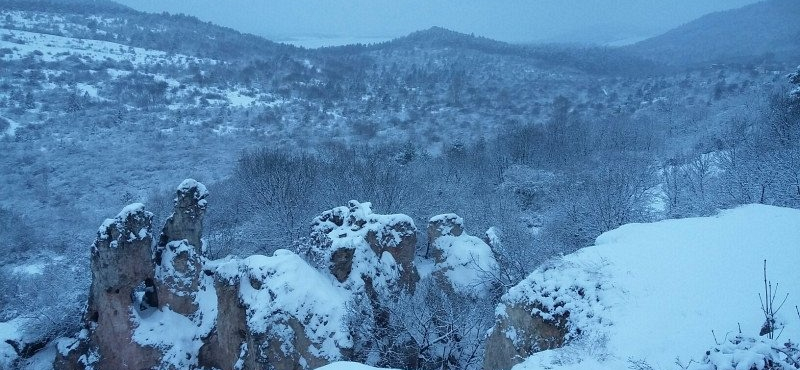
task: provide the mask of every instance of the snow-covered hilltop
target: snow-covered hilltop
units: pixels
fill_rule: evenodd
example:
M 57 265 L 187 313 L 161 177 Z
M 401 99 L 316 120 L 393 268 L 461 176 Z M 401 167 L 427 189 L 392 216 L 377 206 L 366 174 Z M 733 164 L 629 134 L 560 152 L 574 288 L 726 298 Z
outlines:
M 722 212 L 714 217 L 669 220 L 648 224 L 630 224 L 600 235 L 594 247 L 588 247 L 539 269 L 505 295 L 499 308 L 496 343 L 487 343 L 487 368 L 510 368 L 512 364 L 525 360 L 514 370 L 553 369 L 679 369 L 676 362 L 693 369 L 764 369 L 765 358 L 779 359 L 784 355 L 768 346 L 783 347 L 786 342 L 800 339 L 800 314 L 795 310 L 800 300 L 800 211 L 760 205 L 750 205 Z M 567 341 L 563 348 L 546 347 L 537 349 L 528 327 L 515 327 L 508 323 L 524 323 L 516 309 L 529 307 L 526 312 L 563 328 L 557 334 L 566 334 Z M 788 298 L 778 314 L 774 341 L 759 336 L 765 321 L 758 296 L 764 296 L 763 261 L 767 262 L 768 279 L 773 282 L 776 309 L 788 293 Z M 495 358 L 501 351 L 493 352 L 492 348 L 502 349 L 507 339 L 522 358 Z M 535 339 L 543 339 L 554 334 L 543 329 Z M 748 338 L 757 338 L 756 343 L 748 343 Z

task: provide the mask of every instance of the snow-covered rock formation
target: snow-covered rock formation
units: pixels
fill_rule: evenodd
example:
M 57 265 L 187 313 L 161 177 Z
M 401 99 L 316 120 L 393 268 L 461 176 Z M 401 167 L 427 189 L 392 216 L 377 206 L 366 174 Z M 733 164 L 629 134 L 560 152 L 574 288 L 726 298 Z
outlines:
M 203 272 L 208 262 L 203 253 L 201 235 L 207 192 L 203 185 L 193 180 L 186 180 L 177 188 L 174 212 L 167 221 L 153 253 L 152 222 L 153 215 L 145 210 L 143 204 L 134 204 L 124 208 L 117 217 L 104 222 L 92 247 L 92 285 L 85 322 L 86 327 L 76 338 L 60 340 L 55 367 L 59 369 L 140 369 L 158 367 L 183 368 L 197 366 L 199 349 L 203 339 L 212 331 L 217 315 L 216 293 L 213 287 L 213 279 Z
M 350 299 L 349 293 L 335 282 L 333 278 L 315 269 L 296 254 L 287 250 L 279 250 L 269 257 L 257 255 L 242 259 L 228 259 L 212 263 L 218 300 L 219 313 L 215 330 L 200 350 L 201 364 L 209 368 L 228 369 L 255 369 L 259 368 L 290 369 L 313 369 L 334 361 L 343 359 L 352 345 L 347 323 L 347 306 Z
M 496 309 L 496 324 L 487 340 L 484 367 L 488 369 L 509 369 L 534 353 L 562 347 L 570 341 L 581 336 L 586 331 L 600 331 L 607 324 L 602 315 L 603 308 L 600 297 L 604 288 L 597 271 L 589 271 L 583 266 L 570 265 L 565 262 L 556 265 L 540 269 L 512 288 L 502 298 L 501 303 Z
M 373 291 L 382 296 L 386 297 L 401 290 L 412 291 L 419 278 L 414 262 L 417 229 L 410 217 L 402 214 L 381 215 L 372 212 L 370 203 L 360 203 L 351 199 L 347 207 L 338 207 L 324 212 L 312 221 L 310 257 L 322 267 L 328 269 L 333 276 L 349 290 L 354 292 Z
M 485 297 L 489 294 L 493 287 L 492 285 L 499 276 L 499 267 L 492 250 L 486 242 L 479 238 L 465 233 L 463 219 L 455 214 L 443 214 L 430 218 L 427 229 L 428 237 L 428 253 L 435 263 L 433 272 L 434 276 L 443 288 L 462 295 L 478 298 Z
M 202 273 L 207 260 L 204 256 L 204 245 L 201 239 L 203 218 L 206 209 L 208 192 L 204 185 L 192 180 L 186 180 L 177 188 L 174 213 L 167 219 L 157 244 L 154 255 L 157 298 L 157 307 L 168 307 L 173 311 L 186 316 L 194 315 L 199 308 L 198 294 L 212 290 L 213 281 Z
M 144 205 L 136 203 L 125 207 L 115 218 L 105 220 L 98 230 L 96 239 L 91 248 L 91 262 L 92 280 L 87 311 L 84 319 L 86 326 L 75 339 L 63 340 L 59 345 L 59 352 L 55 365 L 58 369 L 84 369 L 88 368 L 109 369 L 137 369 L 150 368 L 159 363 L 160 353 L 156 348 L 139 345 L 134 339 L 134 333 L 137 328 L 136 321 L 131 318 L 139 315 L 141 310 L 146 308 L 136 303 L 138 287 L 142 284 L 151 290 L 154 286 L 154 270 L 151 255 L 152 233 L 152 213 L 145 211 Z
M 177 188 L 174 211 L 167 221 L 156 243 L 152 236 L 152 216 L 141 203 L 128 206 L 115 218 L 104 221 L 92 249 L 92 285 L 84 329 L 74 337 L 59 340 L 55 369 L 181 369 L 186 368 L 230 370 L 268 368 L 280 370 L 311 369 L 351 358 L 354 345 L 350 323 L 353 305 L 364 301 L 376 311 L 373 320 L 384 319 L 386 305 L 400 293 L 413 291 L 419 278 L 415 267 L 416 229 L 412 220 L 406 215 L 379 215 L 372 212 L 369 203 L 350 202 L 349 207 L 339 207 L 324 213 L 313 221 L 310 248 L 306 251 L 318 266 L 311 265 L 299 255 L 287 250 L 278 250 L 271 256 L 252 256 L 242 259 L 230 257 L 215 261 L 206 259 L 202 228 L 208 193 L 205 186 L 193 180 L 186 180 Z
M 507 293 L 497 309 L 495 326 L 486 344 L 485 369 L 532 369 L 659 369 L 681 368 L 697 370 L 793 368 L 800 359 L 795 343 L 800 337 L 800 316 L 794 308 L 800 303 L 800 271 L 798 267 L 800 252 L 800 211 L 760 205 L 749 205 L 721 213 L 713 217 L 668 220 L 647 224 L 629 224 L 601 235 L 594 246 L 583 249 L 537 270 Z M 768 279 L 776 283 L 778 300 L 787 299 L 776 319 L 780 341 L 759 336 L 765 320 L 758 294 L 764 295 L 764 259 L 767 263 Z

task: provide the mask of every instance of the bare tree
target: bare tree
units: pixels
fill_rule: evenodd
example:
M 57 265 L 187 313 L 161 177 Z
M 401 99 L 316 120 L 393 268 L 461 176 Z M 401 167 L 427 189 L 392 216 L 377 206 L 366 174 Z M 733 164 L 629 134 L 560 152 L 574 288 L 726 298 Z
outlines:
M 268 149 L 261 149 L 241 155 L 235 171 L 237 181 L 243 194 L 244 204 L 251 214 L 262 215 L 268 215 L 268 220 L 281 225 L 282 230 L 286 230 L 285 236 L 277 238 L 279 242 L 286 244 L 281 247 L 288 247 L 289 243 L 301 236 L 305 225 L 303 221 L 310 218 L 309 204 L 308 199 L 318 181 L 317 174 L 317 162 L 312 158 L 306 155 L 293 155 Z

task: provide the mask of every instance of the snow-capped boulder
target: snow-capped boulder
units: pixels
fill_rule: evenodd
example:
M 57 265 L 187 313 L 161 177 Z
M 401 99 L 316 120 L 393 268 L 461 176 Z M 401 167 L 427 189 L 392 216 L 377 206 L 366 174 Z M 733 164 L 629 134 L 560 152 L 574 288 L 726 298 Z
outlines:
M 483 368 L 492 369 L 510 369 L 534 353 L 561 347 L 579 336 L 585 331 L 597 330 L 607 323 L 603 320 L 601 303 L 599 298 L 603 287 L 585 268 L 561 262 L 553 266 L 537 270 L 507 292 L 501 299 L 501 303 L 496 309 L 496 322 L 486 342 L 486 355 Z
M 491 291 L 493 283 L 499 275 L 499 266 L 489 245 L 479 238 L 467 234 L 464 230 L 463 219 L 455 214 L 443 214 L 431 218 L 428 223 L 429 247 L 430 256 L 434 259 L 434 275 L 446 289 L 449 289 L 456 293 L 477 298 L 486 296 Z
M 438 250 L 433 246 L 439 237 L 447 235 L 457 237 L 461 235 L 463 231 L 463 220 L 460 216 L 450 213 L 452 214 L 444 214 L 432 217 L 429 221 L 427 229 L 428 239 L 426 258 L 433 258 L 437 263 L 442 261 L 442 257 Z
M 216 329 L 201 352 L 205 353 L 204 365 L 222 369 L 244 368 L 249 369 L 263 368 L 286 369 L 313 369 L 335 361 L 342 360 L 353 344 L 347 327 L 347 310 L 350 294 L 329 275 L 319 272 L 296 254 L 286 250 L 279 250 L 271 257 L 254 255 L 242 260 L 237 259 L 220 262 L 215 271 L 217 282 L 220 313 Z
M 402 214 L 382 215 L 371 212 L 371 203 L 360 203 L 356 201 L 350 201 L 347 207 L 338 207 L 323 213 L 312 221 L 310 257 L 318 263 L 320 267 L 327 270 L 350 291 L 361 292 L 365 290 L 375 290 L 380 296 L 388 296 L 401 290 L 413 291 L 419 277 L 413 261 L 416 247 L 416 228 L 411 217 Z
M 139 369 L 150 368 L 156 365 L 160 356 L 157 350 L 136 344 L 132 338 L 136 323 L 130 319 L 132 312 L 139 309 L 140 304 L 135 304 L 137 287 L 146 284 L 152 287 L 153 279 L 153 265 L 151 257 L 152 229 L 152 213 L 145 211 L 144 205 L 136 203 L 125 207 L 115 218 L 105 220 L 97 233 L 97 237 L 91 248 L 91 261 L 92 281 L 89 296 L 89 302 L 85 319 L 86 329 L 71 341 L 65 341 L 60 345 L 55 365 L 59 369 L 83 369 L 87 368 L 108 369 Z

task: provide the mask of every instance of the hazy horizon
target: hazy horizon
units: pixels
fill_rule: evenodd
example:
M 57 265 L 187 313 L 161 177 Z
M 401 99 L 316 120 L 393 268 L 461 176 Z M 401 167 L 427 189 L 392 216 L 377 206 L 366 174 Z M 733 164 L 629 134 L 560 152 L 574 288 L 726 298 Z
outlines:
M 121 3 L 141 11 L 180 13 L 196 16 L 200 19 L 279 41 L 314 38 L 354 40 L 365 39 L 379 40 L 399 37 L 415 31 L 437 26 L 509 42 L 551 42 L 606 43 L 653 36 L 712 12 L 736 8 L 757 2 L 753 0 L 712 0 L 701 2 L 689 0 L 621 0 L 610 3 L 598 0 L 584 0 L 568 3 L 549 0 L 528 1 L 522 0 L 501 0 L 492 2 L 468 0 L 458 2 L 450 0 L 410 0 L 399 2 L 384 0 L 345 0 L 332 3 L 321 0 L 265 1 L 253 0 L 233 0 L 222 2 L 210 0 L 120 0 Z

